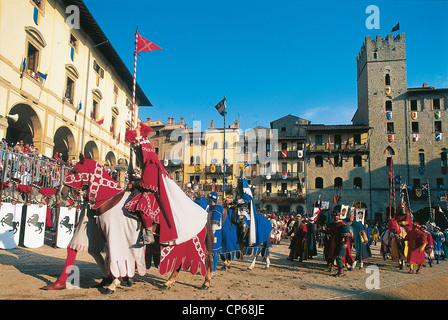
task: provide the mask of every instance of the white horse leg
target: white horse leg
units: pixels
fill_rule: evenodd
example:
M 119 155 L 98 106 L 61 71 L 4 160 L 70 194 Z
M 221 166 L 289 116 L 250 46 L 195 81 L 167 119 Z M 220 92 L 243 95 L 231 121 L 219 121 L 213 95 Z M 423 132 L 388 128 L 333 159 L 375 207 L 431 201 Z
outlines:
M 255 256 L 251 264 L 248 268 L 249 270 L 253 270 L 254 267 L 256 262 L 257 256 Z
M 108 287 L 106 287 L 106 294 L 113 294 L 115 292 L 116 288 L 120 283 L 120 280 L 117 278 L 116 277 Z
M 268 255 L 266 258 L 266 264 L 265 268 L 268 269 L 269 269 L 270 265 L 270 259 Z

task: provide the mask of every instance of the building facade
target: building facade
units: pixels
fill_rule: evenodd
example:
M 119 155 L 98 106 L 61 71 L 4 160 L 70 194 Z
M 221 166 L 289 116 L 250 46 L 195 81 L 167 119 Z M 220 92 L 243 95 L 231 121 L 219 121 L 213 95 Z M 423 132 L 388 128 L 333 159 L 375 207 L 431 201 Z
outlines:
M 58 152 L 64 160 L 76 158 L 80 152 L 90 156 L 101 164 L 116 165 L 121 158 L 123 163 L 128 161 L 130 154 L 130 146 L 124 142 L 125 130 L 138 119 L 138 106 L 151 106 L 150 102 L 140 87 L 137 84 L 135 108 L 132 112 L 133 90 L 133 77 L 85 5 L 82 0 L 0 0 L 0 135 L 12 144 L 21 140 L 38 148 L 40 154 L 51 157 Z
M 354 125 L 367 125 L 372 128 L 369 141 L 371 194 L 370 209 L 371 213 L 380 213 L 385 219 L 386 213 L 394 204 L 390 199 L 390 190 L 389 169 L 391 162 L 394 170 L 396 202 L 400 201 L 400 187 L 404 190 L 405 200 L 409 199 L 413 211 L 429 206 L 446 205 L 442 200 L 447 186 L 447 157 L 448 141 L 444 135 L 448 129 L 448 89 L 436 89 L 424 83 L 421 88 L 407 88 L 407 77 L 405 34 L 401 33 L 396 36 L 390 35 L 384 38 L 378 35 L 375 39 L 367 36 L 357 57 L 358 108 L 352 120 Z

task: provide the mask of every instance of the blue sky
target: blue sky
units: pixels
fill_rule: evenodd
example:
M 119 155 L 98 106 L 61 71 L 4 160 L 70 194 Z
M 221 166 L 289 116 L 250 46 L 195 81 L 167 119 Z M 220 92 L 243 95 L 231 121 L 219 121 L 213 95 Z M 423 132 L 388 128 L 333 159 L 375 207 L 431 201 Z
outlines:
M 350 124 L 357 106 L 356 79 L 356 57 L 366 36 L 387 35 L 396 24 L 400 22 L 400 32 L 406 33 L 408 87 L 421 86 L 423 82 L 439 88 L 448 86 L 448 1 L 391 0 L 387 1 L 343 0 L 334 1 L 264 0 L 83 0 L 131 72 L 133 68 L 134 35 L 137 25 L 141 35 L 160 46 L 163 50 L 141 53 L 138 58 L 137 80 L 154 106 L 140 109 L 139 115 L 144 121 L 148 117 L 166 122 L 168 117 L 174 117 L 177 123 L 183 117 L 190 128 L 194 121 L 202 121 L 202 130 L 207 129 L 211 119 L 221 128 L 224 120 L 213 107 L 225 96 L 227 100 L 226 125 L 239 118 L 242 130 L 260 125 L 269 127 L 270 122 L 291 113 L 316 123 L 331 124 Z M 365 10 L 371 4 L 379 8 L 379 29 L 367 29 L 366 21 L 372 13 Z

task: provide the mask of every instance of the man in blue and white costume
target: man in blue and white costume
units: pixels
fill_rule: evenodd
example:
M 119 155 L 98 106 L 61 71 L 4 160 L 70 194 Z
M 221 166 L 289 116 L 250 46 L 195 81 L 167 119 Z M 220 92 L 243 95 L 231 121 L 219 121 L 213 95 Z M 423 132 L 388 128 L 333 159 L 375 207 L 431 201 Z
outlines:
M 223 212 L 223 207 L 218 204 L 218 196 L 217 192 L 210 192 L 207 196 L 207 201 L 208 207 L 207 211 L 209 212 L 210 220 L 211 221 L 214 238 L 213 249 L 212 248 L 213 258 L 213 264 L 212 275 L 215 273 L 219 259 L 219 255 L 221 254 L 222 250 L 222 234 Z
M 238 182 L 237 199 L 234 200 L 232 210 L 232 220 L 233 224 L 238 226 L 239 230 L 243 230 L 244 236 L 238 235 L 238 242 L 244 247 L 242 255 L 256 256 L 260 254 L 264 257 L 268 258 L 269 250 L 269 240 L 272 227 L 269 221 L 262 215 L 257 213 L 255 207 L 251 190 L 244 174 L 243 170 Z M 223 238 L 223 253 L 228 261 L 241 255 L 239 254 L 234 255 L 236 244 L 233 240 L 235 236 L 233 235 L 227 241 L 229 231 L 225 222 Z M 233 228 L 232 233 L 236 233 L 236 228 Z M 245 227 L 249 228 L 247 232 Z M 230 214 L 228 210 L 227 216 Z

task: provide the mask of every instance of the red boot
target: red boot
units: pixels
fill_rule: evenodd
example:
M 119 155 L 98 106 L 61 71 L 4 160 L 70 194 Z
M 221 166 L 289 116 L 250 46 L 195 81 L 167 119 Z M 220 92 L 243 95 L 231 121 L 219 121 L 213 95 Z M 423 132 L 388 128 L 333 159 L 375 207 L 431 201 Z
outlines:
M 58 280 L 58 281 L 55 282 L 47 286 L 45 286 L 41 289 L 46 290 L 61 290 L 66 288 L 66 286 L 65 282 L 62 282 Z

